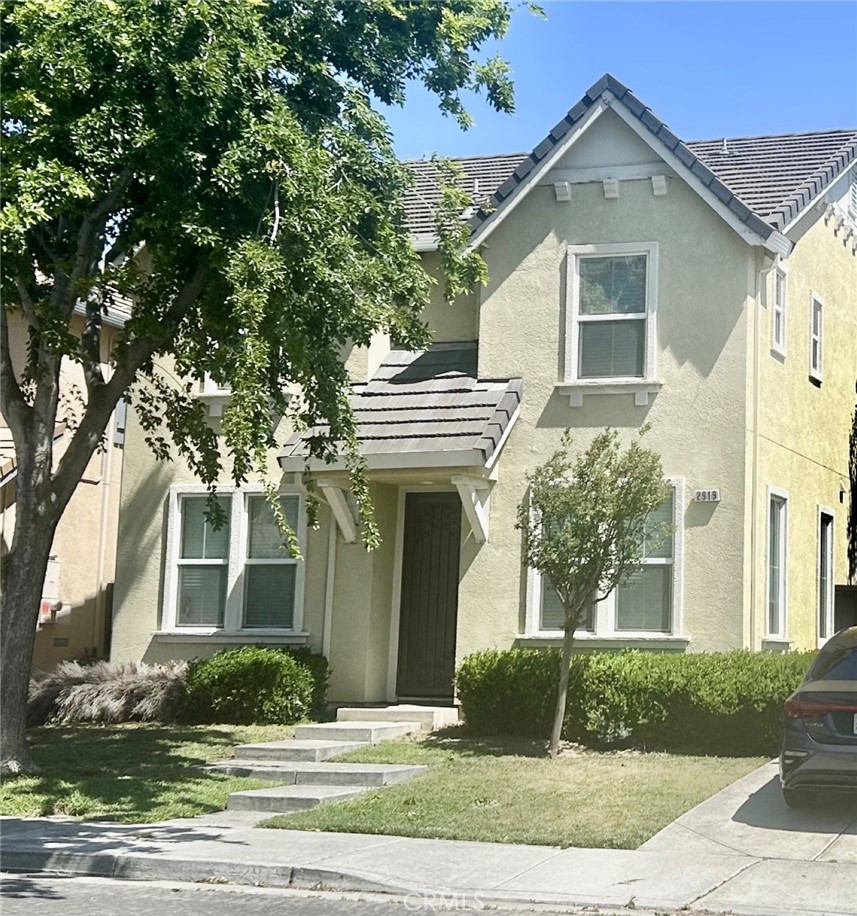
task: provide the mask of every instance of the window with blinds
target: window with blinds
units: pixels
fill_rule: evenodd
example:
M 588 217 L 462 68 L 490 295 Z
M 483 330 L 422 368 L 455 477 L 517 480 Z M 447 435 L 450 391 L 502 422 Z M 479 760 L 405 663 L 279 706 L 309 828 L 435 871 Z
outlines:
M 578 354 L 577 376 L 582 379 L 605 378 L 642 378 L 645 374 L 647 303 L 647 255 L 631 255 L 610 257 L 584 256 L 579 257 Z
M 769 636 L 786 636 L 786 572 L 787 500 L 783 494 L 769 493 L 768 550 L 768 611 L 767 628 Z
M 221 497 L 217 500 L 227 520 L 217 531 L 206 518 L 208 498 L 204 496 L 186 496 L 181 499 L 181 534 L 178 564 L 178 592 L 177 623 L 182 626 L 221 627 L 225 610 L 230 535 L 229 512 L 229 500 Z
M 216 517 L 222 517 L 225 523 L 217 528 L 208 520 L 208 494 L 202 485 L 171 486 L 167 533 L 168 564 L 165 570 L 162 626 L 168 631 L 174 628 L 219 631 L 224 635 L 249 631 L 257 638 L 301 629 L 304 573 L 303 560 L 289 555 L 271 506 L 259 485 L 249 484 L 242 488 L 218 488 Z M 279 494 L 280 507 L 288 524 L 296 534 L 301 552 L 305 551 L 305 532 L 302 496 L 298 490 Z
M 674 515 L 674 495 L 656 510 L 650 513 L 645 525 L 642 566 L 628 581 L 616 590 L 616 631 L 670 632 L 672 625 L 672 607 L 674 552 L 674 537 L 670 530 Z
M 676 513 L 676 490 L 673 489 L 668 499 L 646 519 L 643 538 L 641 567 L 633 576 L 599 604 L 593 602 L 578 630 L 605 636 L 618 636 L 628 633 L 672 633 L 675 624 L 676 564 L 676 545 L 677 533 L 674 528 Z M 547 577 L 535 573 L 537 611 L 533 617 L 533 625 L 542 633 L 559 632 L 563 629 L 564 611 L 559 598 Z
M 244 575 L 244 592 L 243 625 L 247 628 L 292 628 L 294 619 L 297 569 L 297 562 L 282 546 L 283 539 L 270 506 L 264 496 L 247 496 L 247 546 Z M 282 496 L 280 502 L 289 525 L 296 531 L 298 524 L 299 500 L 298 496 Z

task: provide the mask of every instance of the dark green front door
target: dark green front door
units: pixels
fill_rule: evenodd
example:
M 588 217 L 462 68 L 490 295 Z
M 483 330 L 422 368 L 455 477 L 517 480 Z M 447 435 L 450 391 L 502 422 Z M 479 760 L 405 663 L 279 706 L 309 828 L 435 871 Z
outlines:
M 461 522 L 461 503 L 457 493 L 406 493 L 403 546 L 397 692 L 399 699 L 451 701 L 453 694 Z

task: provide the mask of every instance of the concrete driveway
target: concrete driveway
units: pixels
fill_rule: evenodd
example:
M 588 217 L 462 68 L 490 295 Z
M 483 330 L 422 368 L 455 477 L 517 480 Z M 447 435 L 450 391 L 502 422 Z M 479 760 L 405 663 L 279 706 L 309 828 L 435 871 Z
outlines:
M 640 849 L 655 852 L 672 852 L 683 855 L 701 854 L 742 855 L 756 858 L 846 863 L 857 866 L 857 797 L 833 794 L 821 797 L 817 805 L 805 810 L 793 810 L 787 807 L 781 796 L 776 763 L 772 762 L 747 775 L 680 817 L 649 840 Z

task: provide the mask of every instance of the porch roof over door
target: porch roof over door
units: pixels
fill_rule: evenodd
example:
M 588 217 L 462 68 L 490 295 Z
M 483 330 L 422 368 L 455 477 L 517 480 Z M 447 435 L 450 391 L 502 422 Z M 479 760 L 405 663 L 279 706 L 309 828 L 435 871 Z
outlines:
M 398 469 L 444 467 L 486 467 L 492 464 L 517 416 L 523 388 L 521 379 L 480 379 L 477 375 L 477 346 L 475 342 L 438 343 L 424 351 L 391 351 L 369 383 L 355 385 L 350 402 L 357 421 L 357 432 L 361 450 L 370 469 Z M 326 432 L 325 427 L 315 427 L 289 438 L 278 458 L 283 471 L 303 471 L 307 466 L 308 438 Z M 338 466 L 311 460 L 310 470 L 333 470 Z

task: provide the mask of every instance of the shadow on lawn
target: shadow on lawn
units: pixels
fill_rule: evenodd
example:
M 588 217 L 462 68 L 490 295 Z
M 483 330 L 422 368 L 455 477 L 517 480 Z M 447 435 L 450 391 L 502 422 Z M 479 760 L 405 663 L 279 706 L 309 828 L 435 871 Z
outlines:
M 31 756 L 40 769 L 40 773 L 26 777 L 28 794 L 48 796 L 45 814 L 65 814 L 74 816 L 85 812 L 75 809 L 75 796 L 111 807 L 112 812 L 88 817 L 93 820 L 114 819 L 118 816 L 144 814 L 162 801 L 168 788 L 172 804 L 194 804 L 201 811 L 219 811 L 223 806 L 202 803 L 198 795 L 182 797 L 182 787 L 203 780 L 220 780 L 228 777 L 206 773 L 199 768 L 217 757 L 226 756 L 236 740 L 230 732 L 206 727 L 98 726 L 46 726 L 29 730 Z M 13 789 L 15 779 L 7 784 Z
M 477 757 L 494 756 L 512 756 L 536 758 L 547 758 L 547 741 L 510 736 L 475 736 L 469 733 L 465 726 L 457 725 L 441 729 L 422 739 L 425 746 L 450 751 L 463 756 Z

